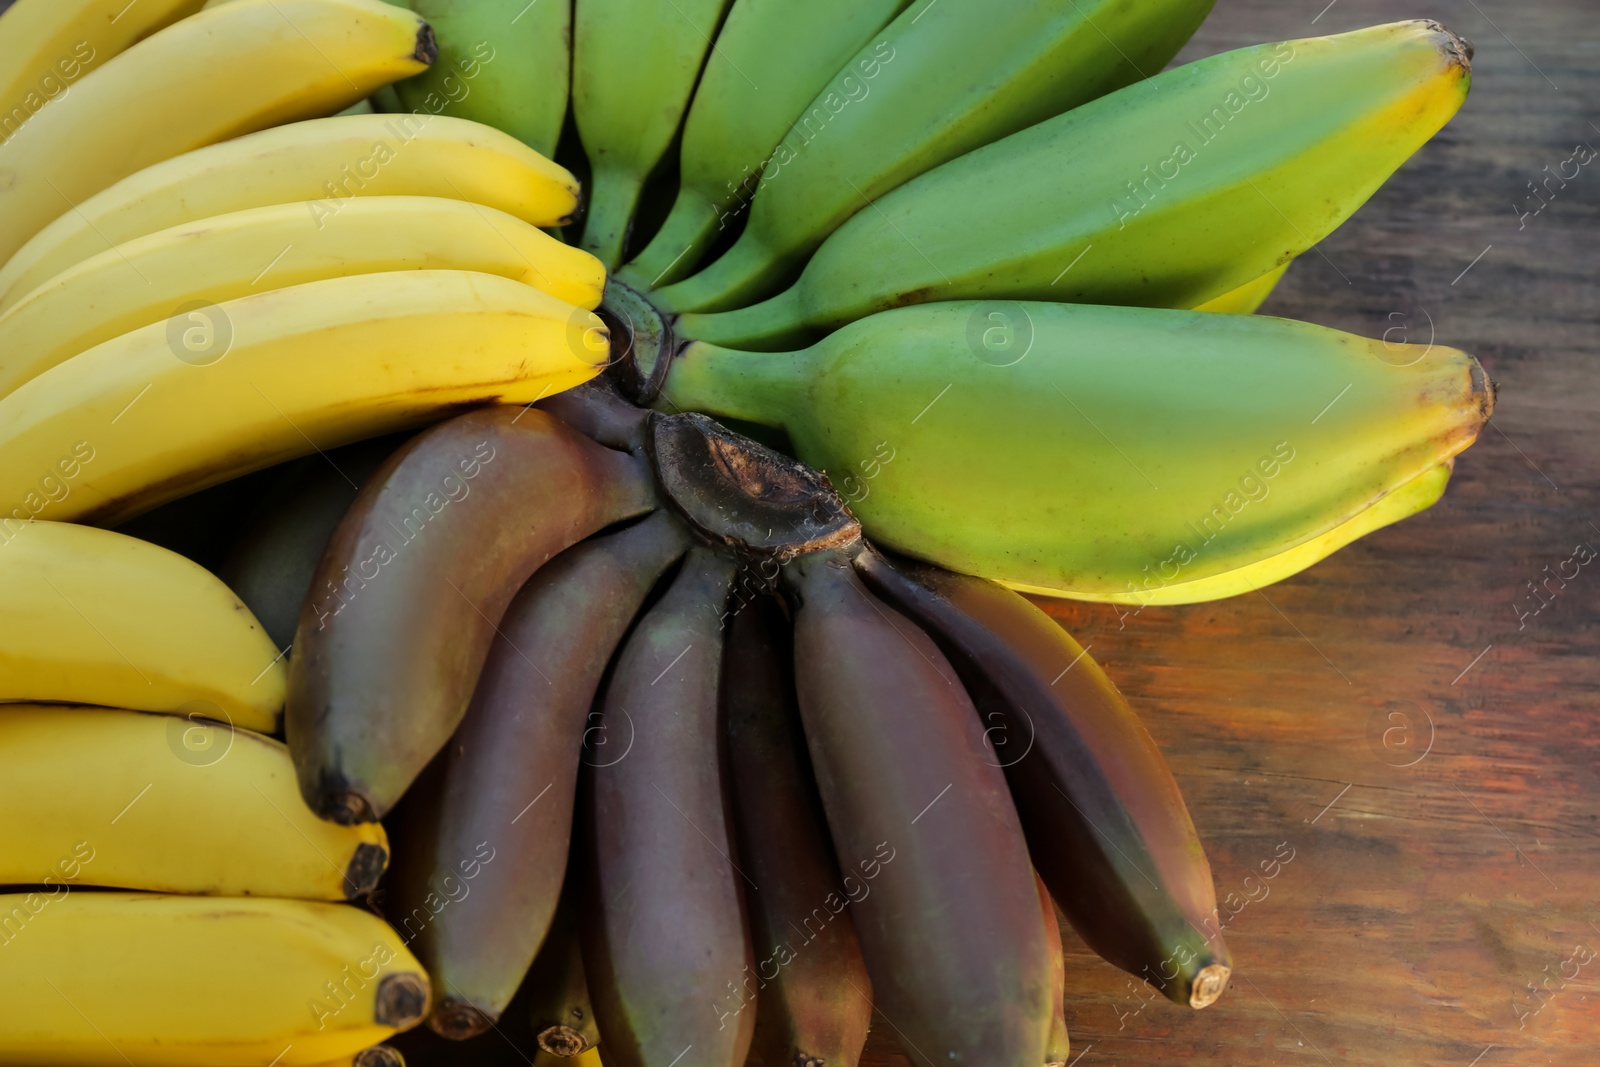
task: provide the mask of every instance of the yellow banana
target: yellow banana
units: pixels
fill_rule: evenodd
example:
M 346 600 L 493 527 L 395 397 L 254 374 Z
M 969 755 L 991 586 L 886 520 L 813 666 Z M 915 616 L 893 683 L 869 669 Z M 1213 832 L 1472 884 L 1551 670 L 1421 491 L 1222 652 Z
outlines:
M 394 931 L 378 918 L 350 905 L 287 900 L 76 892 L 58 886 L 31 893 L 0 895 L 0 1001 L 6 1005 L 5 1025 L 0 1028 L 0 1064 L 33 1067 L 225 1067 L 302 1067 L 351 1055 L 421 1021 L 429 1005 L 428 977 Z
M 10 513 L 0 519 L 0 700 L 86 703 L 220 719 L 251 731 L 274 732 L 284 702 L 286 671 L 278 651 L 246 607 L 222 582 L 193 562 L 163 548 L 118 533 L 63 523 L 19 520 L 53 499 L 70 503 L 87 495 L 82 486 L 106 456 L 81 437 L 82 448 L 71 445 L 32 473 L 35 480 Z
M 6 70 L 0 73 L 0 144 L 21 132 L 22 127 L 87 73 L 147 35 L 197 11 L 201 6 L 199 0 L 147 0 L 141 4 L 122 0 L 20 0 L 6 11 L 5 21 L 0 23 L 0 55 L 7 57 Z
M 1251 314 L 1257 311 L 1270 295 L 1289 267 L 1287 262 L 1260 277 L 1239 287 L 1196 306 L 1193 310 L 1238 314 Z
M 68 497 L 43 501 L 36 517 L 111 525 L 167 501 L 286 459 L 426 422 L 440 412 L 490 402 L 525 403 L 591 379 L 609 356 L 609 335 L 598 316 L 512 280 L 480 273 L 430 270 L 372 274 L 323 280 L 229 301 L 151 324 L 95 347 L 45 372 L 0 401 L 0 501 L 19 499 L 79 441 L 97 450 Z
M 1152 581 L 1145 590 L 1132 592 L 1073 594 L 1078 599 L 1145 606 L 1196 603 L 1248 593 L 1301 572 L 1363 536 L 1425 510 L 1441 498 L 1453 468 L 1454 458 L 1441 465 L 1432 467 L 1387 493 L 1374 503 L 1327 532 L 1277 555 L 1213 576 L 1191 581 L 1162 585 Z M 1059 595 L 1049 588 L 1007 582 L 1021 591 L 1048 596 Z
M 10 827 L 0 858 L 0 884 L 66 884 L 229 896 L 256 896 L 337 901 L 371 892 L 385 869 L 390 850 L 381 824 L 341 827 L 317 818 L 301 800 L 287 748 L 276 740 L 219 725 L 118 709 L 19 704 L 0 706 L 0 822 Z
M 50 106 L 48 114 L 0 147 L 0 246 L 0 258 L 8 258 L 42 227 L 89 196 L 148 165 L 203 146 L 280 123 L 332 113 L 364 97 L 379 86 L 426 69 L 437 51 L 428 25 L 413 13 L 375 0 L 238 0 L 230 4 L 191 16 L 143 40 L 84 77 Z
M 248 208 L 303 201 L 320 222 L 331 223 L 356 197 L 410 195 L 455 198 L 499 209 L 538 227 L 559 225 L 577 208 L 579 185 L 569 172 L 499 130 L 451 116 L 385 115 L 333 116 L 280 126 L 180 155 L 130 175 L 67 212 L 33 237 L 0 270 L 0 310 L 67 268 L 124 242 L 176 226 Z
M 0 398 L 52 367 L 100 343 L 184 310 L 326 278 L 434 268 L 474 271 L 510 278 L 588 310 L 598 306 L 605 282 L 605 270 L 595 257 L 497 209 L 436 197 L 362 197 L 332 220 L 320 221 L 307 203 L 291 203 L 255 208 L 179 226 L 133 240 L 85 260 L 36 289 L 0 315 Z

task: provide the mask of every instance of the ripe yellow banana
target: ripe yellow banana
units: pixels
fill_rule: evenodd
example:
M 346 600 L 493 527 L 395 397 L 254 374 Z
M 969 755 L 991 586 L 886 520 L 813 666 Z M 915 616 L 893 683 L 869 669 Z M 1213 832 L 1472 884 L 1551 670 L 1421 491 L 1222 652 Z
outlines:
M 0 1002 L 6 1005 L 5 1025 L 0 1028 L 0 1064 L 33 1067 L 206 1067 L 303 1067 L 351 1055 L 421 1021 L 429 1004 L 428 978 L 396 933 L 379 918 L 349 905 L 287 900 L 76 892 L 61 888 L 0 896 Z
M 287 748 L 279 741 L 224 726 L 118 709 L 17 704 L 0 706 L 0 822 L 10 828 L 0 858 L 0 884 L 71 884 L 183 893 L 338 901 L 375 889 L 390 854 L 382 824 L 342 827 L 317 818 L 301 800 Z
M 34 483 L 8 497 L 17 507 L 0 518 L 0 701 L 46 701 L 96 704 L 226 720 L 251 731 L 274 732 L 284 702 L 286 671 L 278 651 L 246 607 L 223 583 L 192 561 L 160 547 L 118 533 L 63 523 L 18 520 L 54 500 L 70 503 L 91 495 L 82 487 L 106 456 L 84 437 L 82 447 L 69 446 L 43 466 L 31 467 Z
M 605 281 L 604 269 L 595 257 L 497 209 L 438 197 L 364 197 L 349 204 L 336 219 L 320 221 L 307 203 L 291 203 L 255 208 L 179 226 L 133 240 L 85 260 L 37 288 L 0 315 L 0 398 L 52 367 L 96 345 L 181 311 L 322 279 L 380 272 L 446 268 L 492 274 L 515 280 L 587 310 L 599 305 Z
M 566 170 L 497 129 L 449 116 L 384 115 L 333 116 L 280 126 L 176 156 L 128 176 L 65 213 L 31 239 L 0 269 L 0 310 L 70 266 L 124 242 L 176 226 L 248 208 L 305 200 L 318 221 L 331 224 L 356 197 L 408 195 L 454 198 L 500 209 L 536 226 L 558 226 L 577 208 L 579 182 Z
M 151 0 L 131 4 L 126 0 L 21 0 L 6 11 L 7 18 L 0 25 L 0 54 L 6 57 L 6 70 L 0 73 L 0 144 L 18 134 L 26 123 L 88 73 L 141 38 L 199 10 L 200 0 Z
M 494 402 L 527 403 L 589 380 L 609 358 L 609 336 L 598 316 L 517 282 L 484 273 L 428 270 L 371 274 L 311 282 L 181 314 L 117 337 L 52 368 L 0 400 L 0 501 L 18 498 L 76 442 L 86 441 L 98 452 L 69 497 L 44 501 L 38 517 L 112 525 L 161 503 L 283 460 L 425 422 L 441 411 Z
M 200 147 L 277 124 L 335 112 L 364 97 L 378 86 L 424 70 L 436 54 L 431 30 L 416 14 L 377 0 L 240 0 L 187 18 L 145 39 L 84 77 L 51 105 L 46 116 L 0 146 L 0 169 L 9 179 L 0 185 L 0 258 L 7 258 L 42 227 L 89 196 L 148 165 Z

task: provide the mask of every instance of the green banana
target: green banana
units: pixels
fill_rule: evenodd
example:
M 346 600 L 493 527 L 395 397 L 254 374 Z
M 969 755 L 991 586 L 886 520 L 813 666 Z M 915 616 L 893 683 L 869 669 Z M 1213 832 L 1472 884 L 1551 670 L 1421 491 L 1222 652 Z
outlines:
M 1222 994 L 1230 973 L 1229 953 L 1216 927 L 1216 900 L 1210 868 L 1177 785 L 1158 747 L 1108 677 L 1072 638 L 1027 599 L 990 581 L 910 564 L 895 564 L 866 552 L 856 562 L 874 590 L 936 634 L 975 701 L 1015 796 L 1039 875 L 1081 937 L 1106 960 L 1149 981 L 1177 1003 L 1202 1009 Z
M 293 461 L 276 472 L 276 483 L 264 494 L 217 574 L 254 613 L 278 649 L 289 648 L 317 566 L 327 542 L 361 488 L 381 464 L 412 435 L 404 434 L 385 436 Z M 230 482 L 165 506 L 169 509 L 236 483 Z
M 665 155 L 678 130 L 697 78 L 730 0 L 584 0 L 577 4 L 574 21 L 572 95 L 574 121 L 592 169 L 582 245 L 612 269 L 622 261 L 630 235 L 633 214 L 646 178 Z
M 620 273 L 623 280 L 641 291 L 681 279 L 696 267 L 717 235 L 742 208 L 764 166 L 803 108 L 911 0 L 735 0 L 703 73 L 685 123 L 680 154 L 680 189 L 668 217 L 642 252 Z M 841 75 L 855 85 L 878 66 L 861 62 Z
M 1281 555 L 1329 532 L 1471 444 L 1492 410 L 1492 388 L 1477 361 L 1453 348 L 1390 345 L 1291 320 L 1170 310 L 1046 304 L 954 302 L 896 309 L 858 321 L 799 353 L 749 354 L 695 342 L 671 363 L 660 400 L 667 405 L 786 429 L 799 458 L 830 473 L 875 542 L 964 573 L 981 575 L 1033 593 L 1100 598 L 1162 590 L 1168 603 L 1181 601 L 1185 586 Z
M 705 270 L 656 294 L 662 306 L 675 312 L 724 310 L 770 294 L 841 223 L 894 188 L 929 169 L 1158 71 L 1183 45 L 1213 5 L 1211 0 L 923 0 L 908 8 L 846 67 L 847 71 L 812 101 L 764 168 L 745 230 L 732 248 Z
M 690 551 L 664 596 L 642 617 L 620 651 L 604 697 L 600 730 L 620 751 L 604 746 L 602 764 L 589 769 L 590 872 L 583 919 L 584 962 L 608 1064 L 616 1067 L 740 1067 L 750 1043 L 753 1011 L 724 1024 L 713 1009 L 753 963 L 720 758 L 718 688 L 722 645 L 721 618 L 735 569 L 730 559 L 698 546 Z
M 570 75 L 571 0 L 404 0 L 403 4 L 432 25 L 439 47 L 438 59 L 427 71 L 393 84 L 398 109 L 426 115 L 447 114 L 477 121 L 509 133 L 546 157 L 553 155 L 565 116 Z
M 527 975 L 524 986 L 529 998 L 528 1019 L 540 1050 L 561 1059 L 569 1059 L 597 1046 L 600 1038 L 584 967 L 578 920 L 579 901 L 577 895 L 584 885 L 583 879 L 571 873 L 549 930 Z
M 1254 314 L 1272 293 L 1291 264 L 1286 263 L 1259 277 L 1228 292 L 1195 305 L 1193 310 L 1239 314 Z
M 755 1029 L 746 1065 L 753 1067 L 856 1067 L 865 1044 L 872 1013 L 871 986 L 849 909 L 836 910 L 827 903 L 844 889 L 805 751 L 794 694 L 794 665 L 788 621 L 775 597 L 761 596 L 738 607 L 731 621 L 723 667 L 723 702 L 741 867 L 753 883 L 745 887 L 757 962 L 740 987 L 717 1003 L 719 1018 L 746 1011 L 755 1012 Z
M 407 823 L 394 883 L 395 923 L 404 932 L 417 934 L 411 945 L 441 991 L 429 1023 L 439 1034 L 459 1040 L 483 1033 L 498 1020 L 534 960 L 554 915 L 565 875 L 580 752 L 594 696 L 612 652 L 658 578 L 687 549 L 687 533 L 673 515 L 661 510 L 623 531 L 574 546 L 538 570 L 507 607 L 468 710 L 443 757 L 436 790 L 426 814 Z M 473 883 L 459 901 L 431 916 L 427 896 L 449 896 L 449 884 L 461 882 L 457 867 L 480 841 L 489 841 L 497 854 L 492 876 Z
M 360 493 L 328 543 L 300 615 L 291 662 L 285 729 L 306 803 L 321 817 L 343 823 L 374 821 L 386 813 L 461 723 L 505 608 L 529 576 L 551 557 L 601 528 L 652 509 L 655 493 L 642 463 L 590 441 L 541 411 L 503 406 L 476 410 L 431 428 L 388 459 Z
M 1269 273 L 1333 231 L 1461 107 L 1470 83 L 1469 45 L 1436 23 L 1414 20 L 1334 36 L 1240 49 L 1171 70 L 965 155 L 912 180 L 853 217 L 824 241 L 793 286 L 762 304 L 714 315 L 685 315 L 676 326 L 685 336 L 748 348 L 772 349 L 804 344 L 866 314 L 908 304 L 957 299 L 1019 299 L 1192 308 Z
M 786 584 L 796 600 L 794 651 L 798 699 L 815 773 L 840 867 L 851 874 L 844 885 L 878 1006 L 900 1034 L 904 1051 L 918 1067 L 958 1064 L 1042 1065 L 1051 1023 L 1051 970 L 1044 928 L 1021 825 L 985 731 L 949 664 L 929 636 L 866 590 L 850 565 L 848 548 L 802 556 L 784 567 Z M 843 910 L 846 902 L 836 893 L 825 902 L 829 911 Z

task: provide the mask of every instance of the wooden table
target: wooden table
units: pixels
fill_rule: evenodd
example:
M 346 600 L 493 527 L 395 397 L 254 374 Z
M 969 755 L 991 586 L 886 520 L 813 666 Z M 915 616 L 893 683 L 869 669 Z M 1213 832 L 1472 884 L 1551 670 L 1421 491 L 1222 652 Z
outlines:
M 1600 954 L 1600 909 L 1600 560 L 1586 566 L 1536 614 L 1529 590 L 1586 541 L 1600 549 L 1600 288 L 1600 162 L 1585 168 L 1536 215 L 1519 221 L 1529 189 L 1585 141 L 1600 148 L 1600 14 L 1591 0 L 1340 1 L 1222 0 L 1180 62 L 1241 46 L 1414 17 L 1435 18 L 1475 42 L 1474 87 L 1463 112 L 1347 224 L 1294 266 L 1264 311 L 1377 337 L 1393 327 L 1477 354 L 1501 389 L 1492 426 L 1460 462 L 1444 501 L 1426 513 L 1374 535 L 1261 595 L 1121 617 L 1109 606 L 1054 602 L 1048 608 L 1110 671 L 1168 754 L 1211 858 L 1220 899 L 1286 841 L 1296 857 L 1227 928 L 1237 968 L 1232 988 L 1214 1008 L 1192 1013 L 1154 997 L 1068 935 L 1068 1020 L 1081 1067 L 1161 1065 L 1592 1065 L 1600 1062 Z M 878 1023 L 868 1060 L 903 1063 L 888 1026 Z

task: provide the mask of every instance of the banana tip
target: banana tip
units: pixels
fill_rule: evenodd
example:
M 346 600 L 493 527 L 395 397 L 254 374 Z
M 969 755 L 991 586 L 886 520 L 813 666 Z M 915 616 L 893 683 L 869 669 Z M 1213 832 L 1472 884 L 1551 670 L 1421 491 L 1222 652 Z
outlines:
M 379 821 L 380 817 L 369 800 L 359 792 L 349 788 L 338 788 L 323 791 L 318 797 L 314 809 L 319 817 L 342 826 L 352 826 Z
M 1439 22 L 1431 20 L 1422 20 L 1426 29 L 1442 38 L 1438 43 L 1439 51 L 1454 65 L 1460 67 L 1470 74 L 1472 60 L 1476 52 L 1470 41 L 1457 34 Z
M 551 1055 L 560 1058 L 569 1058 L 579 1055 L 587 1049 L 588 1044 L 583 1035 L 567 1026 L 558 1024 L 539 1031 L 536 1039 L 540 1048 Z
M 493 1026 L 494 1020 L 479 1008 L 460 998 L 452 996 L 443 999 L 428 1018 L 428 1026 L 441 1036 L 453 1040 L 463 1041 L 483 1034 Z
M 361 899 L 371 894 L 376 888 L 387 866 L 389 857 L 387 849 L 377 844 L 361 843 L 356 849 L 346 870 L 345 881 L 345 892 L 349 899 Z
M 1472 394 L 1478 405 L 1481 422 L 1487 422 L 1492 415 L 1496 405 L 1498 393 L 1498 384 L 1486 374 L 1480 363 L 1473 359 L 1471 363 L 1471 382 Z
M 374 1014 L 374 1020 L 378 1025 L 398 1030 L 410 1029 L 423 1020 L 427 1012 L 430 990 L 427 976 L 414 972 L 399 972 L 388 975 L 380 982 L 377 992 Z
M 416 34 L 416 45 L 413 55 L 415 60 L 426 65 L 431 66 L 437 59 L 439 52 L 438 42 L 433 28 L 426 22 L 422 22 Z
M 405 1060 L 398 1050 L 385 1046 L 376 1046 L 357 1053 L 351 1062 L 353 1067 L 405 1067 Z
M 1192 1008 L 1202 1009 L 1214 1003 L 1224 992 L 1232 970 L 1224 964 L 1214 963 L 1200 969 L 1192 984 L 1189 1003 Z

